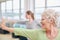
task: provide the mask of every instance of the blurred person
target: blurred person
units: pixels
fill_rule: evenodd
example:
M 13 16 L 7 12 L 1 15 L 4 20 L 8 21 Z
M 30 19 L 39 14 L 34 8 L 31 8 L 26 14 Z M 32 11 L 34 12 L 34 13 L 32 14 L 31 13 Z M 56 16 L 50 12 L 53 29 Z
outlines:
M 39 23 L 36 19 L 35 21 L 34 14 L 32 11 L 28 10 L 26 13 L 26 19 L 28 19 L 28 22 L 26 23 L 27 27 L 25 28 L 30 29 L 39 29 L 40 27 L 40 21 Z

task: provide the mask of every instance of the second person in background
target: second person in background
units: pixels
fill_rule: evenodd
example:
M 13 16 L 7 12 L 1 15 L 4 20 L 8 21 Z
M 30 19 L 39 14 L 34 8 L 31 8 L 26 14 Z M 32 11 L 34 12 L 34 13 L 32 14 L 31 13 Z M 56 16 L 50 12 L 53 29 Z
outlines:
M 29 20 L 26 25 L 28 26 L 25 28 L 30 29 L 39 29 L 40 27 L 40 21 L 39 23 L 36 19 L 35 21 L 34 14 L 32 11 L 28 10 L 26 13 L 26 19 L 28 19 Z

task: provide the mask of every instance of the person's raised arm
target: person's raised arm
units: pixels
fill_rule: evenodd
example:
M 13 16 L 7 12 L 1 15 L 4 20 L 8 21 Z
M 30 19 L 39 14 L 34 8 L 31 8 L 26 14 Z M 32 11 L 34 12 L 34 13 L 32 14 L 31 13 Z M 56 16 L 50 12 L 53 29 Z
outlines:
M 2 19 L 1 28 L 4 30 L 6 30 L 10 32 L 13 32 L 15 30 L 13 28 L 9 28 L 5 25 L 5 21 L 7 20 Z

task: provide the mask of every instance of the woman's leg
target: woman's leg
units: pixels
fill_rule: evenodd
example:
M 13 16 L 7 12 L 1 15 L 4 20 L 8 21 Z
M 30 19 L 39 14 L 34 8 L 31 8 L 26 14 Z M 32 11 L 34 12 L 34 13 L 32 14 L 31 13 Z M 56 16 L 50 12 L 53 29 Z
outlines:
M 22 36 L 21 37 L 20 35 L 19 40 L 28 40 L 26 37 Z
M 3 34 L 8 34 L 11 33 L 7 31 L 2 29 L 1 27 L 0 29 L 0 33 Z

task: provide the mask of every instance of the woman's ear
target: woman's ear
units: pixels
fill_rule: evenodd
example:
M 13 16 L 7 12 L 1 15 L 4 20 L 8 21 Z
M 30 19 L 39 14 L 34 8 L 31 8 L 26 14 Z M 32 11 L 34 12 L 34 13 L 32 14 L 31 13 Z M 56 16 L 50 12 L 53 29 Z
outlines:
M 50 21 L 51 24 L 55 24 L 53 17 Z

